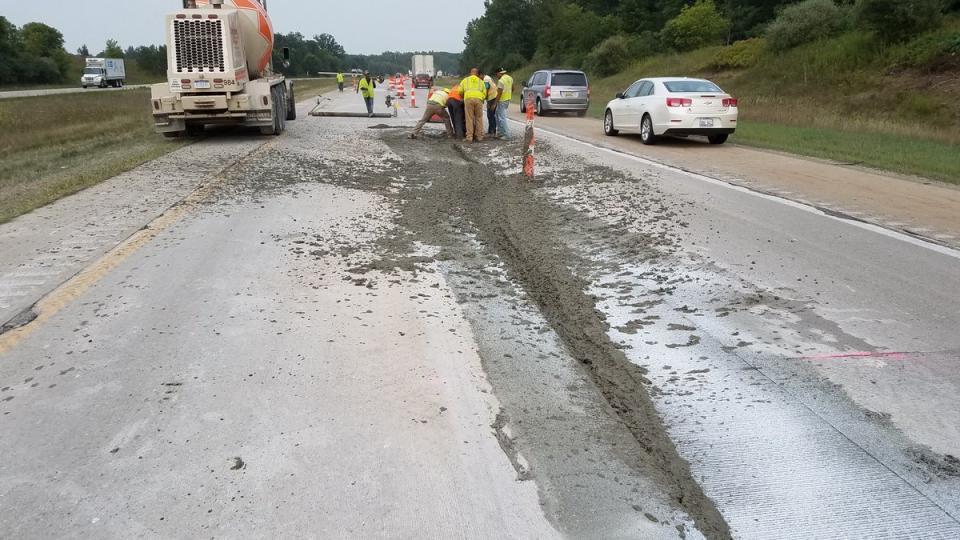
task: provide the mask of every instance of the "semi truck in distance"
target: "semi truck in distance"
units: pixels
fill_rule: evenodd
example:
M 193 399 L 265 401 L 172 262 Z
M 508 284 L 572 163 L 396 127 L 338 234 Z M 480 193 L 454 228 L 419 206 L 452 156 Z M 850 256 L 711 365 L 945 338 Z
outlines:
M 274 35 L 265 0 L 183 0 L 183 8 L 166 16 L 165 29 L 168 59 L 167 81 L 151 86 L 151 103 L 155 129 L 167 137 L 185 136 L 201 132 L 206 125 L 234 125 L 256 127 L 264 134 L 278 135 L 285 129 L 286 121 L 296 119 L 293 82 L 272 70 Z M 283 55 L 285 62 L 289 57 L 289 51 L 284 48 Z
M 94 87 L 104 88 L 109 87 L 123 87 L 125 80 L 125 69 L 123 59 L 103 58 L 87 58 L 86 63 L 81 78 L 81 85 L 83 88 Z
M 411 75 L 415 77 L 420 74 L 426 74 L 433 78 L 436 74 L 434 67 L 434 60 L 433 55 L 418 54 L 412 56 L 412 66 Z

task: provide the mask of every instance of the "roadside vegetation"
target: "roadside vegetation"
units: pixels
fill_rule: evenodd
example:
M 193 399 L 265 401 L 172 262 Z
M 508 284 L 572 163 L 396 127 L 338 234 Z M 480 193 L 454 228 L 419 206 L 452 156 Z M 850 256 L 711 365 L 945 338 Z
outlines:
M 710 78 L 739 99 L 741 120 L 734 142 L 864 165 L 960 184 L 960 31 L 960 3 L 935 0 L 778 1 L 734 0 L 582 2 L 541 0 L 533 11 L 530 3 L 517 0 L 491 0 L 484 17 L 469 24 L 464 63 L 489 68 L 501 61 L 514 70 L 518 84 L 537 68 L 564 67 L 584 69 L 591 76 L 592 94 L 591 115 L 600 118 L 606 102 L 638 78 L 671 75 Z M 516 48 L 521 54 L 500 50 L 500 42 Z M 530 33 L 520 36 L 510 33 L 523 30 Z
M 165 140 L 153 131 L 148 90 L 130 90 L 122 92 L 97 92 L 0 100 L 0 160 L 4 165 L 0 170 L 0 223 L 88 187 L 183 146 L 186 142 Z
M 143 84 L 163 81 L 165 77 L 166 63 L 166 46 L 130 46 L 125 50 L 114 40 L 107 40 L 102 50 L 91 51 L 85 44 L 73 54 L 64 50 L 64 38 L 61 32 L 55 28 L 40 22 L 30 22 L 19 28 L 0 15 L 0 88 L 7 90 L 68 87 L 77 86 L 87 57 L 93 56 L 125 59 L 126 84 Z
M 4 165 L 0 170 L 0 224 L 61 198 L 96 184 L 188 144 L 190 140 L 169 140 L 154 132 L 148 90 L 138 89 L 119 92 L 92 92 L 0 100 L 0 161 Z M 335 88 L 333 80 L 297 81 L 295 86 L 297 99 L 302 101 Z

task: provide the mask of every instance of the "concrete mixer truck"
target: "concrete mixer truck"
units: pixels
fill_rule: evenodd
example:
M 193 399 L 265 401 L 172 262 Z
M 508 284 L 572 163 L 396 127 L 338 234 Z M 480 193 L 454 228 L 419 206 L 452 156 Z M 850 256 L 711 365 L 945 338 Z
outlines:
M 168 137 L 191 135 L 202 131 L 206 125 L 236 125 L 256 127 L 264 134 L 278 135 L 284 130 L 286 121 L 296 119 L 293 83 L 280 74 L 273 72 L 272 62 L 274 35 L 265 0 L 183 0 L 183 9 L 166 15 L 167 82 L 151 86 L 153 116 L 156 130 Z M 289 51 L 284 50 L 284 59 L 289 59 Z

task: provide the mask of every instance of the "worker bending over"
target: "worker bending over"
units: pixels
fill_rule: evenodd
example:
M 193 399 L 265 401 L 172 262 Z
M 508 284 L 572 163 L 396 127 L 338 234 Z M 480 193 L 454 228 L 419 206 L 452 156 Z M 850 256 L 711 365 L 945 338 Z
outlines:
M 466 122 L 466 141 L 471 144 L 474 140 L 482 141 L 484 137 L 484 128 L 483 124 L 484 108 L 484 103 L 487 93 L 486 87 L 484 81 L 478 76 L 479 70 L 476 68 L 472 68 L 469 76 L 463 79 L 460 84 L 464 99 Z
M 413 132 L 408 136 L 412 139 L 416 139 L 420 135 L 425 124 L 435 115 L 440 116 L 444 123 L 447 136 L 451 138 L 454 134 L 446 108 L 449 97 L 449 88 L 435 91 L 428 100 L 426 109 L 422 117 L 415 127 Z

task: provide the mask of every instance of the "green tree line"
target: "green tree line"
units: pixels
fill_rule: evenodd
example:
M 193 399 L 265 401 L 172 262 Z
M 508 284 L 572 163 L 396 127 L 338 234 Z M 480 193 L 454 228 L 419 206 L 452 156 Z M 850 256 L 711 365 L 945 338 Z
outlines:
M 406 73 L 411 67 L 411 59 L 414 54 L 433 54 L 435 68 L 447 72 L 456 72 L 460 62 L 460 53 L 429 51 L 415 51 L 411 52 L 389 51 L 374 55 L 364 55 L 348 54 L 332 35 L 325 33 L 308 38 L 298 32 L 275 34 L 274 65 L 284 73 L 290 76 L 307 76 L 322 72 L 349 71 L 353 69 L 367 70 L 375 74 Z M 281 56 L 284 47 L 290 48 L 290 59 L 289 66 L 283 67 Z
M 467 24 L 461 70 L 476 66 L 489 69 L 502 65 L 512 69 L 531 63 L 588 69 L 602 75 L 612 74 L 634 60 L 660 52 L 681 51 L 776 35 L 770 42 L 790 46 L 855 27 L 875 34 L 880 42 L 905 40 L 938 26 L 945 13 L 960 11 L 960 0 L 518 0 L 485 0 L 485 14 Z

